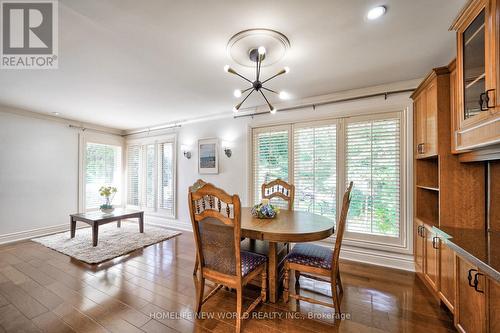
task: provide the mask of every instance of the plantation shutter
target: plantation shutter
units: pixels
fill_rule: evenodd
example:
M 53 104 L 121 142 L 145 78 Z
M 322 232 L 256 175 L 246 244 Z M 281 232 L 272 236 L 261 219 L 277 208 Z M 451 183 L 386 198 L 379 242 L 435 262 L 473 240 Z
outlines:
M 348 232 L 395 237 L 400 237 L 400 218 L 401 174 L 400 155 L 401 151 L 400 140 L 400 118 L 347 122 L 346 131 L 346 138 L 345 157 L 347 183 L 353 181 L 354 185 L 348 218 L 347 227 Z
M 139 145 L 135 145 L 133 146 L 129 146 L 127 150 L 127 205 L 140 206 L 139 197 L 140 189 L 139 185 L 140 173 L 140 152 L 141 150 Z
M 261 185 L 275 179 L 279 178 L 285 181 L 289 182 L 289 132 L 288 128 L 279 127 L 275 128 L 256 129 L 253 133 L 253 159 L 254 191 L 254 197 L 255 203 L 261 202 Z M 275 203 L 282 207 L 284 203 Z
M 155 201 L 156 203 L 156 193 L 155 189 L 156 177 L 156 163 L 155 144 L 149 144 L 144 146 L 145 172 L 145 201 L 143 205 L 144 207 L 153 209 L 156 208 Z
M 159 208 L 165 210 L 166 214 L 170 216 L 174 216 L 174 197 L 175 193 L 174 178 L 174 150 L 173 143 L 163 143 L 159 145 L 159 204 Z
M 112 186 L 118 189 L 113 202 L 116 205 L 121 205 L 121 147 L 103 144 L 91 143 L 87 143 L 85 154 L 85 209 L 92 209 L 99 208 L 100 205 L 104 203 L 103 199 L 100 197 L 99 190 L 101 186 Z
M 294 128 L 294 160 L 295 210 L 311 212 L 317 214 L 323 215 L 335 219 L 336 217 L 336 164 L 336 123 L 325 125 L 314 125 Z

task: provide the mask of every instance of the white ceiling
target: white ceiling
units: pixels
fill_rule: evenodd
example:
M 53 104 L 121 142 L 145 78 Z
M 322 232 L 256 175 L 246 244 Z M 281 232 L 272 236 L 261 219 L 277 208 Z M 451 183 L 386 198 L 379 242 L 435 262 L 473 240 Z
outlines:
M 268 28 L 280 31 L 290 39 L 291 48 L 283 61 L 272 67 L 263 68 L 263 75 L 272 74 L 282 66 L 289 66 L 292 72 L 272 81 L 271 88 L 288 91 L 295 99 L 344 90 L 422 77 L 433 67 L 446 65 L 454 55 L 454 34 L 447 29 L 466 0 L 326 0 L 234 1 L 96 0 L 59 0 L 59 70 L 0 70 L 0 103 L 43 113 L 59 112 L 62 117 L 123 129 L 140 128 L 179 120 L 231 111 L 236 101 L 231 92 L 236 88 L 246 88 L 242 80 L 223 71 L 223 66 L 227 63 L 252 77 L 253 71 L 230 62 L 226 55 L 226 44 L 229 38 L 238 31 L 250 28 Z M 378 21 L 365 21 L 367 9 L 380 4 L 388 6 L 388 13 Z M 261 99 L 253 99 L 249 105 L 262 104 Z

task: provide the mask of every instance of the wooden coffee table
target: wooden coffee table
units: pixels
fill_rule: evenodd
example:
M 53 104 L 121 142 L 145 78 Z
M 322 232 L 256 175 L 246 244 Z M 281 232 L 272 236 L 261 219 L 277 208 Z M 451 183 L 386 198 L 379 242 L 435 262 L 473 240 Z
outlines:
M 84 222 L 88 224 L 92 227 L 92 231 L 93 247 L 97 246 L 98 240 L 98 230 L 99 226 L 105 224 L 117 221 L 117 227 L 121 227 L 121 220 L 125 219 L 134 218 L 138 218 L 139 228 L 140 233 L 144 233 L 144 212 L 135 210 L 125 209 L 116 209 L 111 213 L 104 213 L 100 211 L 95 211 L 86 213 L 74 214 L 70 214 L 70 234 L 71 238 L 75 238 L 76 226 L 76 222 L 79 221 Z

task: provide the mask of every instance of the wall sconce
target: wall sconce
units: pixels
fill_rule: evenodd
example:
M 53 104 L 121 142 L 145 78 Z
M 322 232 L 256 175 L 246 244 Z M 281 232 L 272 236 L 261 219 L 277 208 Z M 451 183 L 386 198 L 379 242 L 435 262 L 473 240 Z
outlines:
M 225 141 L 223 141 L 222 144 L 225 155 L 229 158 L 232 156 L 232 152 L 231 145 L 229 142 Z
M 188 159 L 190 159 L 192 155 L 191 154 L 190 147 L 186 145 L 182 145 L 181 148 L 182 151 L 184 156 Z

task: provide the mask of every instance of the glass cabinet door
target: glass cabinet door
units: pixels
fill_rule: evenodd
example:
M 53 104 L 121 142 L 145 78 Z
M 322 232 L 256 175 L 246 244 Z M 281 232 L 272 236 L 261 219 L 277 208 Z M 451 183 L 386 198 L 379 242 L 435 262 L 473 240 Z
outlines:
M 462 43 L 463 53 L 463 71 L 464 93 L 463 98 L 464 112 L 463 114 L 464 120 L 468 119 L 488 110 L 486 106 L 485 89 L 485 11 L 483 10 L 467 28 L 463 33 Z

